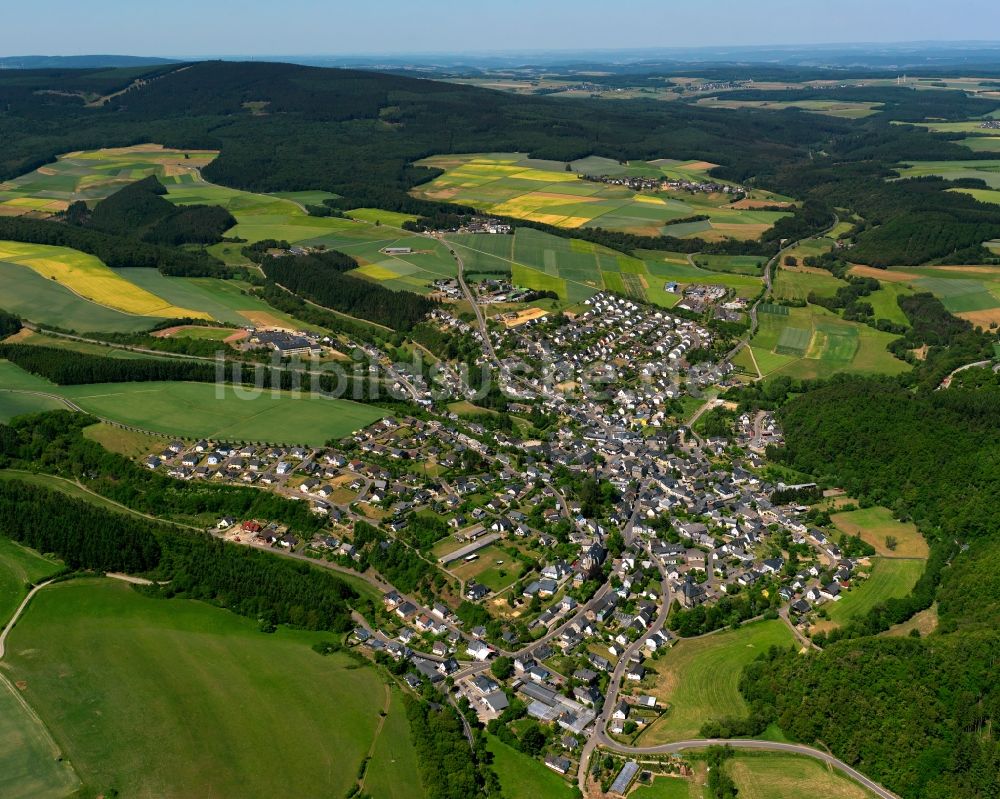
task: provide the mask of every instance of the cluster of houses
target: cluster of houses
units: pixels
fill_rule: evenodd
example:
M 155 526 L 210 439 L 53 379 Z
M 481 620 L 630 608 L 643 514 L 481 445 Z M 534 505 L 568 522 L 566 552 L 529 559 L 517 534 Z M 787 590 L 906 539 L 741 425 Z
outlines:
M 613 294 L 602 292 L 585 301 L 586 310 L 557 326 L 543 320 L 533 320 L 497 338 L 496 345 L 502 352 L 503 374 L 516 375 L 520 390 L 534 393 L 548 409 L 605 425 L 620 425 L 633 431 L 647 426 L 662 427 L 668 422 L 670 401 L 681 398 L 685 393 L 722 382 L 733 372 L 731 364 L 703 361 L 691 367 L 685 356 L 690 350 L 710 347 L 714 336 L 700 324 Z
M 580 175 L 583 180 L 624 187 L 636 191 L 686 191 L 692 193 L 718 193 L 736 195 L 741 198 L 747 194 L 747 189 L 741 186 L 713 181 L 698 181 L 660 176 L 651 177 L 647 176 L 601 175 Z

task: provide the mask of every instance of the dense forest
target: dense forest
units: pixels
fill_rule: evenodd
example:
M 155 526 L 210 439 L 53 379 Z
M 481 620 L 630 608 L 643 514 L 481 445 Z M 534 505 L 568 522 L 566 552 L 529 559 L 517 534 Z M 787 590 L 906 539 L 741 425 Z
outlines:
M 220 241 L 223 233 L 236 224 L 235 218 L 221 206 L 205 205 L 176 206 L 162 196 L 168 192 L 154 174 L 123 188 L 101 201 L 88 213 L 86 203 L 79 201 L 67 209 L 67 217 L 77 223 L 112 235 L 138 238 L 151 243 L 175 246 L 186 244 L 211 244 Z
M 849 495 L 867 504 L 881 504 L 891 509 L 899 518 L 913 519 L 924 532 L 940 531 L 940 537 L 964 540 L 995 534 L 1000 527 L 1000 472 L 994 456 L 1000 449 L 1000 390 L 911 391 L 892 379 L 842 379 L 789 402 L 779 414 L 786 438 L 786 448 L 773 450 L 772 456 L 824 483 L 843 487 Z
M 22 327 L 20 318 L 15 315 L 0 309 L 0 339 L 3 339 L 20 331 Z
M 56 554 L 71 568 L 100 571 L 119 571 L 147 574 L 159 584 L 143 589 L 152 594 L 200 599 L 269 624 L 285 623 L 308 629 L 342 631 L 352 628 L 349 601 L 357 598 L 355 591 L 330 573 L 302 563 L 285 560 L 254 549 L 224 543 L 205 534 L 190 533 L 94 506 L 88 502 L 15 480 L 0 482 L 0 528 L 4 535 L 41 551 Z
M 435 305 L 433 301 L 411 292 L 390 290 L 376 283 L 351 276 L 347 271 L 357 267 L 357 262 L 341 253 L 334 251 L 268 258 L 262 261 L 262 268 L 267 278 L 291 292 L 327 308 L 352 316 L 359 317 L 401 331 L 407 331 L 424 318 Z
M 843 641 L 827 648 L 820 654 L 803 655 L 776 651 L 748 666 L 741 681 L 742 692 L 762 721 L 776 721 L 787 734 L 802 742 L 821 742 L 839 757 L 908 799 L 963 797 L 990 799 L 1000 794 L 1000 745 L 990 731 L 1000 720 L 1000 634 L 992 631 L 972 634 L 931 636 L 926 640 L 907 638 L 867 638 Z
M 901 379 L 839 378 L 799 396 L 781 398 L 779 414 L 787 445 L 769 454 L 826 485 L 839 485 L 864 505 L 880 504 L 890 508 L 898 519 L 914 521 L 932 545 L 926 570 L 909 596 L 887 601 L 833 633 L 814 637 L 825 649 L 804 657 L 796 653 L 775 651 L 746 669 L 740 686 L 751 707 L 750 719 L 730 726 L 737 732 L 755 734 L 773 720 L 798 741 L 824 744 L 840 757 L 906 797 L 996 797 L 1000 791 L 1000 746 L 990 731 L 1000 719 L 997 615 L 1000 611 L 1000 511 L 995 500 L 1000 484 L 996 454 L 1000 449 L 1000 387 L 938 391 L 909 386 Z M 924 638 L 883 638 L 874 635 L 930 606 L 937 599 L 938 631 Z M 955 324 L 955 335 L 967 335 L 966 327 Z

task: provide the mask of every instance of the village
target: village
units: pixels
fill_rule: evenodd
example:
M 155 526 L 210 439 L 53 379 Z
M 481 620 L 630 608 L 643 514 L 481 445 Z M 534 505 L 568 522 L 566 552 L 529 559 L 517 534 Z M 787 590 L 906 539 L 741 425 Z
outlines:
M 571 410 L 540 390 L 543 401 L 562 419 L 547 440 L 531 440 L 454 415 L 384 419 L 330 448 L 313 448 L 175 441 L 146 464 L 177 478 L 253 484 L 305 503 L 324 522 L 316 534 L 304 535 L 263 519 L 220 518 L 212 533 L 227 540 L 302 558 L 371 579 L 382 591 L 382 604 L 352 634 L 356 646 L 392 666 L 415 692 L 430 684 L 463 700 L 495 732 L 524 718 L 558 726 L 564 734 L 539 756 L 557 774 L 573 774 L 588 740 L 625 740 L 667 711 L 645 667 L 669 649 L 696 616 L 684 613 L 750 594 L 758 604 L 754 612 L 787 619 L 802 639 L 819 613 L 865 574 L 865 560 L 816 524 L 809 509 L 788 498 L 813 486 L 788 486 L 766 480 L 765 449 L 783 442 L 774 418 L 763 412 L 735 417 L 731 438 L 702 438 L 686 427 L 645 436 L 633 432 L 643 402 L 617 400 L 632 413 L 605 413 L 598 403 L 574 402 Z M 693 324 L 655 318 L 655 312 L 633 339 L 658 342 L 668 356 L 678 347 L 702 342 L 703 333 Z M 393 565 L 378 559 L 395 550 L 421 565 L 421 579 L 395 587 Z M 621 298 L 597 297 L 591 315 L 613 324 L 630 310 Z M 603 346 L 583 332 L 593 320 L 582 316 L 559 334 L 559 341 Z M 634 344 L 626 339 L 605 354 L 632 357 Z M 541 346 L 541 338 L 530 330 L 515 347 Z M 623 760 L 620 766 L 630 785 L 640 769 Z

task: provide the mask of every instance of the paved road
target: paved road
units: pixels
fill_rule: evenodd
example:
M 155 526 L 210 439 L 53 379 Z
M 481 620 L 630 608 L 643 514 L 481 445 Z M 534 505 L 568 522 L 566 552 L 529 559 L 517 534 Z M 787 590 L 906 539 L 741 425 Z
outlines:
M 666 622 L 672 599 L 667 583 L 666 568 L 649 552 L 650 557 L 659 569 L 664 590 L 661 604 L 657 616 L 649 628 L 632 643 L 620 657 L 610 679 L 602 710 L 595 722 L 593 730 L 581 752 L 578 773 L 578 787 L 585 796 L 590 758 L 598 746 L 605 746 L 615 743 L 607 736 L 607 726 L 614 708 L 617 703 L 622 681 L 631 657 L 643 647 L 646 638 L 661 630 Z
M 955 369 L 946 376 L 938 387 L 938 389 L 945 389 L 949 387 L 955 375 L 970 368 L 983 367 L 990 366 L 993 362 L 992 360 L 982 360 L 972 363 L 966 364 Z
M 852 767 L 827 752 L 800 744 L 744 739 L 704 739 L 684 741 L 649 747 L 630 747 L 612 742 L 606 748 L 624 754 L 676 754 L 687 750 L 704 748 L 712 746 L 728 746 L 734 749 L 739 749 L 784 752 L 806 756 L 819 760 L 853 779 L 882 799 L 901 799 L 897 795 L 887 790 Z

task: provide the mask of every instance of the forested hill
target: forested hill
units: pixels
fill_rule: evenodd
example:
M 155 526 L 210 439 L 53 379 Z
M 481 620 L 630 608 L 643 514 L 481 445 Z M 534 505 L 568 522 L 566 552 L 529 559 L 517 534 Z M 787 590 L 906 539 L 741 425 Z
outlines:
M 788 445 L 771 453 L 794 468 L 816 476 L 822 485 L 839 485 L 863 504 L 883 504 L 902 520 L 913 520 L 932 545 L 927 570 L 909 598 L 889 600 L 827 638 L 818 634 L 813 640 L 832 640 L 821 653 L 774 652 L 746 669 L 740 688 L 752 708 L 751 719 L 758 729 L 775 720 L 795 740 L 826 745 L 839 757 L 908 799 L 986 799 L 1000 796 L 1000 746 L 995 731 L 1000 720 L 1000 509 L 996 499 L 1000 490 L 1000 388 L 987 382 L 981 389 L 914 389 L 897 380 L 850 378 L 816 388 L 790 401 L 778 412 Z M 918 640 L 873 636 L 937 601 L 938 631 Z
M 971 260 L 987 257 L 978 243 L 1000 230 L 1000 209 L 951 192 L 941 180 L 910 200 L 909 183 L 887 184 L 894 165 L 913 160 L 959 160 L 986 157 L 920 128 L 890 124 L 894 118 L 915 118 L 940 105 L 948 118 L 978 116 L 1000 107 L 1000 102 L 943 91 L 896 92 L 884 112 L 866 120 L 848 120 L 807 113 L 716 109 L 690 103 L 641 100 L 606 101 L 517 95 L 390 74 L 270 63 L 205 62 L 119 70 L 18 70 L 14 76 L 0 74 L 0 138 L 0 180 L 23 174 L 69 151 L 153 141 L 169 146 L 219 149 L 222 154 L 203 171 L 208 179 L 225 185 L 257 191 L 320 189 L 342 194 L 344 207 L 379 207 L 423 215 L 433 204 L 411 198 L 406 191 L 436 173 L 413 162 L 434 153 L 522 151 L 539 158 L 569 160 L 594 154 L 617 159 L 699 159 L 720 165 L 712 173 L 720 178 L 750 182 L 801 199 L 810 198 L 859 213 L 871 222 L 860 234 L 855 260 L 878 265 L 928 260 L 961 251 Z

